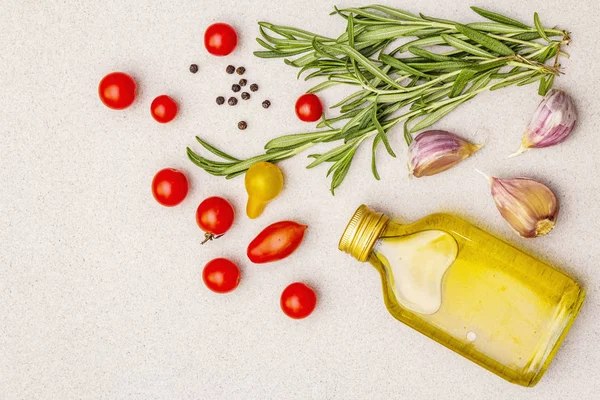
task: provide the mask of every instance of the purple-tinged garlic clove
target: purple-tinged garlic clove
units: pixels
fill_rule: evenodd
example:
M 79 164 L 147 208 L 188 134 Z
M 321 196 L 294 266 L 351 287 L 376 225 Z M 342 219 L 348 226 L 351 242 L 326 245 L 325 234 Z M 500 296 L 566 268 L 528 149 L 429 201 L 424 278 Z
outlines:
M 548 234 L 554 227 L 558 216 L 559 206 L 556 196 L 547 186 L 535 180 L 527 178 L 520 178 L 502 179 L 489 176 L 492 197 L 500 213 L 517 234 L 525 238 L 532 238 Z
M 409 147 L 408 154 L 408 166 L 410 173 L 416 177 L 429 176 L 445 171 L 473 154 L 483 146 L 474 144 L 450 132 L 439 130 L 431 130 L 419 134 L 414 140 Z
M 544 98 L 539 105 L 524 133 L 521 146 L 519 150 L 510 157 L 515 156 L 533 148 L 540 148 L 549 147 L 560 143 L 566 140 L 572 133 L 576 124 L 577 116 L 576 110 L 572 97 L 562 90 L 552 89 Z

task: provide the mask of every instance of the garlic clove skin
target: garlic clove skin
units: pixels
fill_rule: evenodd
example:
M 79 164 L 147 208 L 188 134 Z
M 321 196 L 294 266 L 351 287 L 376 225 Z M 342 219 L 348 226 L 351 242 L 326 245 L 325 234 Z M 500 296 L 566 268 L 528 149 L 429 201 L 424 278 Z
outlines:
M 474 144 L 450 132 L 441 130 L 431 130 L 419 134 L 413 141 L 409 147 L 408 152 L 408 166 L 410 173 L 416 177 L 429 176 L 445 171 L 473 154 L 483 146 Z
M 548 234 L 554 227 L 558 216 L 559 206 L 556 196 L 546 185 L 532 179 L 524 178 L 501 179 L 490 176 L 491 194 L 500 213 L 517 234 L 525 238 L 532 238 Z
M 532 148 L 540 148 L 549 147 L 560 143 L 566 140 L 572 133 L 576 125 L 577 115 L 575 106 L 572 97 L 562 90 L 553 89 L 541 101 L 523 135 L 521 147 L 513 156 L 520 154 Z

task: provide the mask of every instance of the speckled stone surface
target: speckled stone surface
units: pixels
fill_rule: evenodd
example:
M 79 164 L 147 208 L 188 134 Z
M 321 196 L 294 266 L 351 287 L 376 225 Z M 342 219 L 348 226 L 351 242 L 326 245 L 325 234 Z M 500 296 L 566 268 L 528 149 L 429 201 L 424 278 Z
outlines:
M 599 150 L 598 7 L 596 0 L 579 1 L 575 8 L 557 0 L 474 2 L 530 22 L 536 10 L 547 26 L 559 25 L 572 31 L 571 59 L 564 62 L 566 73 L 555 85 L 570 92 L 576 100 L 581 120 L 574 136 L 562 145 L 509 160 L 506 156 L 518 147 L 522 131 L 539 100 L 534 85 L 484 94 L 435 125 L 487 143 L 480 153 L 447 173 L 424 179 L 408 179 L 401 131 L 390 136 L 398 159 L 379 153 L 380 182 L 370 176 L 370 145 L 360 149 L 347 179 L 332 198 L 323 167 L 307 170 L 304 156 L 281 163 L 286 179 L 285 190 L 255 222 L 244 217 L 245 197 L 242 178 L 229 181 L 209 176 L 186 160 L 185 146 L 201 151 L 193 136 L 198 135 L 242 158 L 260 152 L 264 142 L 278 135 L 312 130 L 294 117 L 293 101 L 314 82 L 295 81 L 296 71 L 279 61 L 253 58 L 258 20 L 303 27 L 333 36 L 345 28 L 342 19 L 327 16 L 335 3 L 316 0 L 263 2 L 224 1 L 49 1 L 3 0 L 0 13 L 0 327 L 0 399 L 382 399 L 593 400 L 600 394 L 600 305 Z M 588 297 L 577 321 L 543 380 L 533 390 L 511 385 L 394 320 L 384 308 L 377 271 L 337 251 L 338 238 L 352 212 L 362 202 L 408 221 L 439 210 L 454 212 L 571 273 L 588 289 Z M 486 183 L 473 168 L 500 176 L 524 175 L 541 179 L 555 189 L 562 205 L 558 226 L 548 237 L 523 241 L 514 235 L 495 209 Z M 245 246 L 267 223 L 290 218 L 310 225 L 303 246 L 284 263 L 254 266 L 245 259 Z M 234 203 L 239 219 L 226 237 L 203 247 L 193 214 L 200 200 L 211 195 L 225 196 Z M 114 112 L 100 104 L 96 87 L 102 76 L 117 69 L 133 74 L 139 85 L 139 98 L 129 110 Z M 150 195 L 150 183 L 155 172 L 166 166 L 182 168 L 192 181 L 189 196 L 181 206 L 170 209 L 159 206 Z M 228 295 L 214 295 L 200 281 L 202 265 L 215 256 L 227 256 L 240 263 L 243 275 L 239 289 Z M 314 314 L 304 321 L 290 320 L 279 311 L 279 295 L 288 282 L 306 280 L 317 289 L 320 301 Z M 230 57 L 209 57 L 202 45 L 204 27 L 220 19 L 234 24 L 241 35 L 240 46 Z M 463 2 L 418 1 L 384 1 L 413 11 L 466 22 L 478 19 Z M 246 67 L 244 78 L 261 89 L 235 107 L 215 105 L 216 96 L 230 96 L 230 86 L 241 78 L 225 74 L 227 64 Z M 158 125 L 149 115 L 152 98 L 166 92 L 180 103 L 180 115 L 169 125 Z M 330 90 L 322 97 L 328 106 L 340 99 L 344 90 Z M 248 130 L 237 130 L 239 120 L 248 121 Z M 191 62 L 199 65 L 198 74 L 188 72 Z M 267 111 L 260 104 L 267 98 L 273 103 Z M 360 4 L 360 0 L 339 2 L 339 6 Z

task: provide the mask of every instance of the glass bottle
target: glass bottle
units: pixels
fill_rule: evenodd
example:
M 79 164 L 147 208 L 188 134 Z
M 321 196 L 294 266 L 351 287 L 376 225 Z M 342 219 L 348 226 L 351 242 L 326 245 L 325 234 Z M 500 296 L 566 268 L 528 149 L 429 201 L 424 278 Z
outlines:
M 362 205 L 355 213 L 344 232 L 339 244 L 340 249 L 362 262 L 369 261 L 381 274 L 385 306 L 395 318 L 510 382 L 525 386 L 534 386 L 541 378 L 577 315 L 585 296 L 585 291 L 569 276 L 483 231 L 469 223 L 450 214 L 433 214 L 411 224 L 401 224 Z

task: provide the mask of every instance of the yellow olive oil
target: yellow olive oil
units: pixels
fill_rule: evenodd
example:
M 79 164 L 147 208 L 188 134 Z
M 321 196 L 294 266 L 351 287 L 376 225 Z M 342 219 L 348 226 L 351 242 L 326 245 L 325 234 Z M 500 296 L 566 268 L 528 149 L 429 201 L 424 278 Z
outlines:
M 351 220 L 340 242 L 340 249 L 349 253 L 360 261 L 368 261 L 380 272 L 386 307 L 395 318 L 510 382 L 526 386 L 534 386 L 543 375 L 581 307 L 585 294 L 584 290 L 569 276 L 483 231 L 463 220 L 448 214 L 432 214 L 412 224 L 402 224 L 391 221 L 385 216 L 361 205 Z

